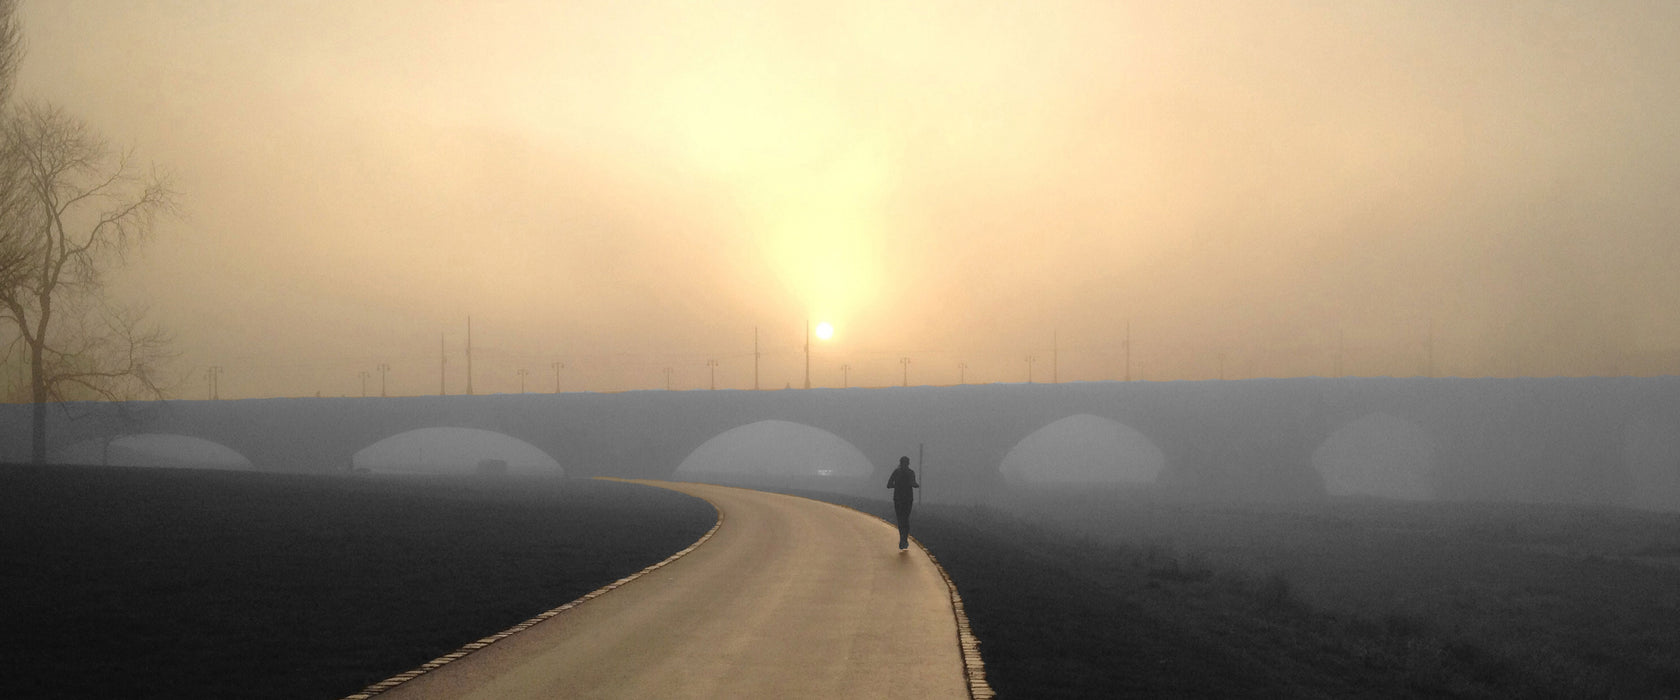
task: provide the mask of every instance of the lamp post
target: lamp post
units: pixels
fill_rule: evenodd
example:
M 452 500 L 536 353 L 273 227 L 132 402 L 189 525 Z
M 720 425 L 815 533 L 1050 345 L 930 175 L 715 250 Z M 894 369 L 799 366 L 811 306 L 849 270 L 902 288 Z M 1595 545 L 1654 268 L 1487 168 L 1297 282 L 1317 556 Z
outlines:
M 966 373 L 967 363 L 958 363 L 959 373 L 959 384 L 966 384 Z
M 380 397 L 388 397 L 387 388 L 387 375 L 391 368 L 387 363 L 381 363 L 376 367 L 380 374 Z
M 1426 342 L 1425 377 L 1434 377 L 1435 372 L 1434 367 L 1434 325 L 1432 315 L 1429 320 Z
M 564 362 L 556 361 L 551 363 L 551 367 L 553 368 L 555 375 L 555 386 L 554 393 L 560 393 L 560 372 L 565 366 Z
M 1344 363 L 1345 353 L 1345 330 L 1338 327 L 1338 332 L 1337 345 L 1335 359 L 1335 375 L 1338 377 L 1345 377 Z
M 368 371 L 359 371 L 358 375 L 360 379 L 361 387 L 361 396 L 365 398 L 367 395 L 367 380 L 370 375 Z
M 1123 342 L 1123 348 L 1125 360 L 1124 367 L 1123 381 L 1131 381 L 1131 364 L 1132 354 L 1131 331 L 1131 321 L 1127 319 L 1125 329 L 1125 338 Z
M 907 387 L 908 385 L 908 367 L 911 362 L 911 358 L 905 356 L 900 358 L 900 362 L 903 368 L 903 375 L 902 386 Z
M 710 378 L 710 390 L 716 390 L 715 379 L 715 370 L 719 365 L 719 361 L 716 359 L 710 359 L 706 362 L 709 368 Z
M 519 377 L 519 393 L 525 393 L 525 378 L 529 373 L 528 369 L 523 368 L 519 368 L 516 372 Z
M 843 388 L 849 388 L 849 374 L 850 364 L 843 364 L 841 367 L 843 374 Z
M 671 377 L 673 369 L 670 367 L 664 367 L 663 371 L 665 378 L 665 388 L 668 392 L 671 388 Z

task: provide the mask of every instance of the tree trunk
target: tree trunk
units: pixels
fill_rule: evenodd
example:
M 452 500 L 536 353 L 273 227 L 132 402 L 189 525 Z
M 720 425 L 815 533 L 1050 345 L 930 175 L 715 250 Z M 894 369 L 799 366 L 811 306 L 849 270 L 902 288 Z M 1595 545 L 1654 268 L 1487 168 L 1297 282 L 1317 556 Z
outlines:
M 47 386 L 43 369 L 43 349 L 40 343 L 30 343 L 31 389 L 33 406 L 32 417 L 32 464 L 41 465 L 46 464 L 47 431 L 46 427 L 47 409 Z

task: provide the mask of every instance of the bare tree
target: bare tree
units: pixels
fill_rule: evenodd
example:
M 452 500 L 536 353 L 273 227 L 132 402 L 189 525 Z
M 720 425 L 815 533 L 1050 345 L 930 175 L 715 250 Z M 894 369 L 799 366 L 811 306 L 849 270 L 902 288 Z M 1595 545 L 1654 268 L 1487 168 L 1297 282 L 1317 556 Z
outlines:
M 18 230 L 24 220 L 22 210 L 27 207 L 26 195 L 21 185 L 21 160 L 10 157 L 11 153 L 0 153 L 0 286 L 10 287 L 15 276 L 21 272 L 25 260 L 30 254 L 24 244 L 28 238 Z M 15 14 L 16 0 L 0 0 L 0 108 L 9 105 L 23 51 L 21 26 Z
M 16 73 L 23 55 L 23 41 L 21 25 L 16 16 L 17 0 L 0 0 L 0 104 L 9 104 L 15 82 Z
M 3 156 L 17 160 L 17 185 L 21 188 L 20 207 L 3 222 L 19 239 L 13 242 L 27 253 L 0 289 L 0 317 L 17 327 L 29 363 L 30 397 L 33 403 L 32 460 L 37 464 L 46 462 L 46 404 L 71 398 L 123 400 L 143 394 L 160 395 L 155 379 L 166 354 L 167 336 L 144 325 L 142 311 L 115 306 L 103 295 L 103 272 L 123 262 L 125 253 L 149 234 L 158 215 L 174 213 L 174 195 L 165 179 L 154 172 L 137 172 L 132 151 L 115 152 L 81 122 L 54 106 L 29 103 L 13 111 L 5 123 Z
M 24 244 L 28 238 L 20 233 L 25 221 L 24 211 L 27 207 L 26 193 L 21 186 L 21 161 L 8 152 L 0 152 L 0 288 L 13 288 L 31 253 Z M 0 109 L 9 104 L 23 51 L 21 26 L 16 17 L 17 0 L 0 0 Z M 9 343 L 0 359 L 0 367 L 10 369 L 21 334 Z M 11 400 L 22 395 L 23 389 L 21 385 L 8 387 L 7 398 Z

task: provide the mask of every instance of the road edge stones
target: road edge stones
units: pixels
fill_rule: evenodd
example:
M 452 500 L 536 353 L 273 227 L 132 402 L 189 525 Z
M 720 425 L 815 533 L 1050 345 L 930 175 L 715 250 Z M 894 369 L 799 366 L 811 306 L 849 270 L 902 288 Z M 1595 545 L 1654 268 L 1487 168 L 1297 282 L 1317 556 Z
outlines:
M 935 566 L 947 585 L 958 630 L 958 640 L 963 658 L 965 676 L 968 683 L 969 693 L 971 700 L 989 700 L 996 696 L 986 679 L 984 665 L 978 649 L 979 643 L 973 632 L 960 595 L 953 579 L 936 557 L 911 535 L 911 538 Z
M 617 580 L 558 607 L 548 610 L 502 631 L 467 644 L 450 653 L 427 662 L 414 669 L 392 676 L 351 695 L 344 696 L 341 700 L 367 700 L 506 638 L 523 631 L 537 624 L 551 619 L 588 601 L 599 597 L 643 576 L 659 569 L 683 557 L 708 541 L 724 523 L 725 515 L 716 505 L 705 499 L 701 499 L 713 507 L 717 517 L 714 525 L 703 535 L 692 544 L 661 561 L 630 575 Z M 631 480 L 602 477 L 594 477 L 603 480 L 637 483 Z

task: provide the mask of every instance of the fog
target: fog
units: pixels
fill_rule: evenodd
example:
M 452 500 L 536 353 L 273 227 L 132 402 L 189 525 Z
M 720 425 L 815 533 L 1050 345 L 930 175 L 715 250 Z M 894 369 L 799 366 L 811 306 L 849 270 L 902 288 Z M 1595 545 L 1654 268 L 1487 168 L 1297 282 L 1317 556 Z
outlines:
M 178 340 L 177 396 L 203 395 L 203 367 L 222 366 L 222 397 L 360 395 L 360 373 L 388 363 L 389 394 L 465 391 L 465 318 L 473 316 L 475 391 L 700 389 L 709 386 L 752 387 L 754 328 L 759 330 L 763 387 L 803 386 L 805 320 L 833 322 L 834 339 L 812 344 L 810 381 L 817 386 L 1024 381 L 1032 354 L 1038 381 L 1332 375 L 1565 375 L 1670 373 L 1680 366 L 1680 323 L 1668 309 L 1676 293 L 1680 104 L 1680 9 L 1671 3 L 1058 3 L 1027 5 L 742 2 L 725 6 L 630 3 L 193 2 L 121 3 L 70 0 L 27 4 L 19 98 L 53 101 L 172 174 L 183 206 L 116 280 L 122 297 L 146 303 Z

